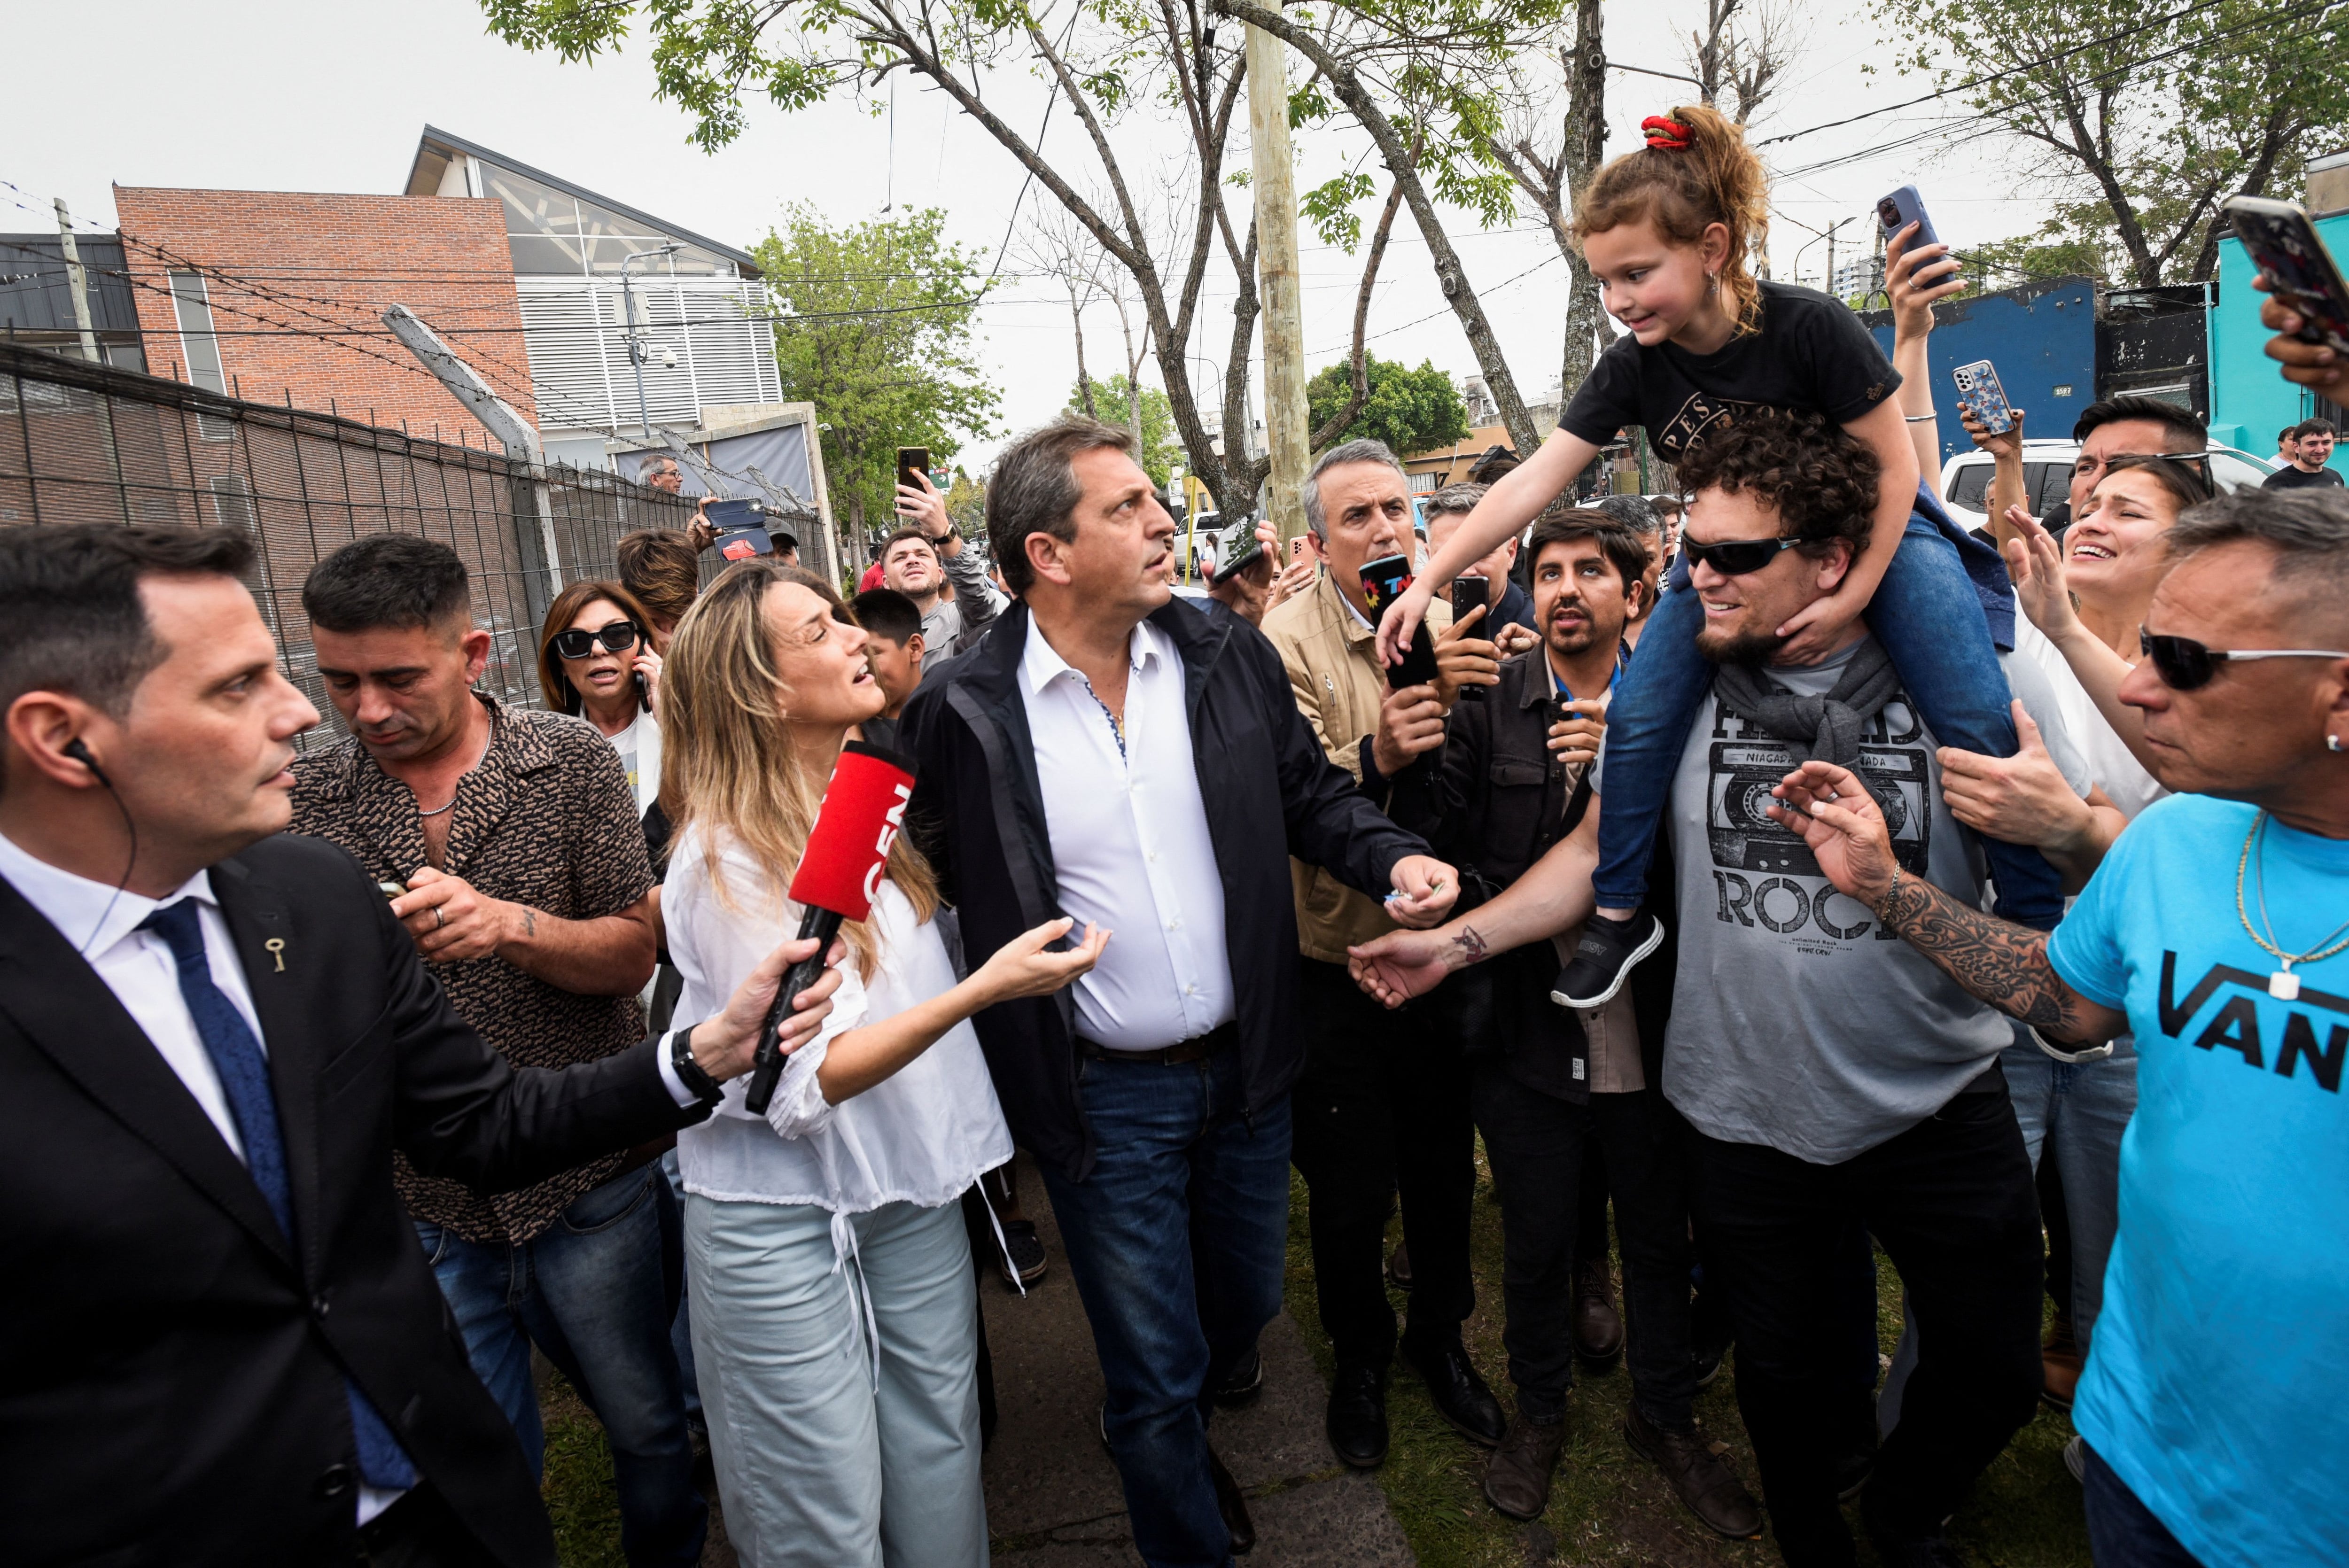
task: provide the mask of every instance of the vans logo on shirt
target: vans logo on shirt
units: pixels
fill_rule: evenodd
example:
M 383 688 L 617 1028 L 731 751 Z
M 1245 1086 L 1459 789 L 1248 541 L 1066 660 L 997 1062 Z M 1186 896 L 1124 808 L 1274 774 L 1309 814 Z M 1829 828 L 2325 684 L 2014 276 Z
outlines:
M 2267 976 L 2223 965 L 2214 965 L 2180 1001 L 2176 1001 L 2177 954 L 2164 952 L 2157 1004 L 2161 1034 L 2183 1043 L 2190 1022 L 2225 985 L 2239 985 L 2255 995 L 2233 995 L 2216 1009 L 2190 1044 L 2205 1050 L 2234 1050 L 2250 1068 L 2265 1070 L 2270 1064 L 2260 1014 L 2260 999 L 2267 996 Z M 2314 1083 L 2326 1091 L 2339 1093 L 2344 1061 L 2349 1061 L 2349 1026 L 2293 1007 L 2287 1012 L 2272 1066 L 2277 1076 L 2294 1078 L 2304 1059 Z M 2298 999 L 2303 1005 L 2349 1017 L 2349 998 L 2303 988 Z

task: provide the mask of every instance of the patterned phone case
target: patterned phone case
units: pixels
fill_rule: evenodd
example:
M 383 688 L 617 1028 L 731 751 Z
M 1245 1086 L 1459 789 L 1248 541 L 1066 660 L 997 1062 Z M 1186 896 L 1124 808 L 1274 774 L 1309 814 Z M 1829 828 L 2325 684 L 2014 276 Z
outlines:
M 1976 422 L 1989 434 L 2001 435 L 2011 431 L 2014 425 L 2013 412 L 1992 365 L 1986 360 L 1958 367 L 1952 372 L 1961 408 L 1972 415 Z

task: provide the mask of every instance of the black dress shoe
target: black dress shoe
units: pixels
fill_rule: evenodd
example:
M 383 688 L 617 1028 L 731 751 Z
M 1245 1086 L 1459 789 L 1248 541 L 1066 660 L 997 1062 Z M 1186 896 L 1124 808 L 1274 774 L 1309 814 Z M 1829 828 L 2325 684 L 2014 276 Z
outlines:
M 1860 1510 L 1863 1525 L 1885 1568 L 1967 1568 L 1967 1561 L 1937 1525 L 1921 1532 L 1903 1527 L 1890 1517 L 1890 1511 L 1878 1503 L 1877 1493 L 1871 1490 L 1861 1494 Z
M 1208 1463 L 1220 1514 L 1228 1531 L 1231 1553 L 1236 1556 L 1249 1553 L 1256 1542 L 1256 1532 L 1240 1488 L 1211 1448 L 1208 1451 Z
M 1382 1462 L 1389 1446 L 1389 1434 L 1384 1404 L 1385 1369 L 1370 1366 L 1340 1366 L 1335 1377 L 1324 1427 L 1333 1450 L 1345 1464 L 1357 1469 L 1373 1469 Z
M 1245 1359 L 1231 1370 L 1212 1391 L 1211 1398 L 1216 1406 L 1224 1408 L 1239 1408 L 1254 1403 L 1262 1392 L 1264 1375 L 1259 1349 L 1251 1348 Z
M 1406 1351 L 1407 1357 L 1425 1380 L 1432 1401 L 1449 1424 L 1472 1441 L 1486 1448 L 1497 1447 L 1506 1434 L 1507 1421 L 1490 1388 L 1477 1372 L 1460 1340 L 1456 1336 L 1435 1351 Z

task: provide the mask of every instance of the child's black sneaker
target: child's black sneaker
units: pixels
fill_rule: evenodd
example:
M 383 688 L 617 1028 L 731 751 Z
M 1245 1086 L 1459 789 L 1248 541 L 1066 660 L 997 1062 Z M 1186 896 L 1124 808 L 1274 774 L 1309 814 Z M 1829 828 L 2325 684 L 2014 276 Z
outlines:
M 1550 998 L 1559 1006 L 1581 1008 L 1599 1007 L 1613 998 L 1638 963 L 1654 952 L 1665 935 L 1661 922 L 1642 909 L 1627 921 L 1616 921 L 1595 913 L 1587 921 L 1572 958 L 1554 982 Z

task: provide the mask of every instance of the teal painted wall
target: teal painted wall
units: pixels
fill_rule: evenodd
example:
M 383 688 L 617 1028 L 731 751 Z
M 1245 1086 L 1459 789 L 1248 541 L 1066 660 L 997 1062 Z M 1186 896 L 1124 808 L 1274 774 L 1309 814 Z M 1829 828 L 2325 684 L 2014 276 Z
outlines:
M 2213 440 L 2271 459 L 2277 429 L 2309 418 L 2314 412 L 2312 396 L 2304 389 L 2284 380 L 2262 350 L 2271 335 L 2259 322 L 2259 306 L 2265 297 L 2251 285 L 2256 272 L 2239 240 L 2230 235 L 2220 242 L 2219 304 L 2211 313 L 2209 326 Z M 2349 257 L 2349 211 L 2317 220 L 2314 226 L 2338 262 Z M 2349 444 L 2337 445 L 2329 466 L 2349 472 Z

